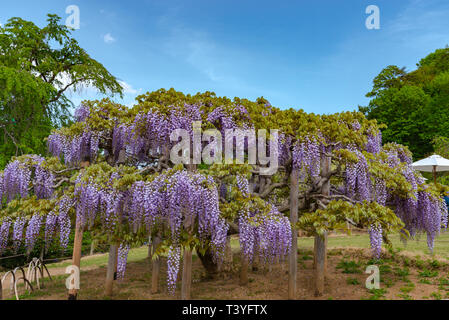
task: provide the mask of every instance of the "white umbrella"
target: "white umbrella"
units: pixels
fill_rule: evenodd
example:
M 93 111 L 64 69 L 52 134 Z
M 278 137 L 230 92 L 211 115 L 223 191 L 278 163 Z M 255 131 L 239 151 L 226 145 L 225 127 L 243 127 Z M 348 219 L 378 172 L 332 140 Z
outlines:
M 418 161 L 413 163 L 412 165 L 417 171 L 433 172 L 434 177 L 434 181 L 436 184 L 436 172 L 438 172 L 449 171 L 449 160 L 435 154 L 427 158 Z

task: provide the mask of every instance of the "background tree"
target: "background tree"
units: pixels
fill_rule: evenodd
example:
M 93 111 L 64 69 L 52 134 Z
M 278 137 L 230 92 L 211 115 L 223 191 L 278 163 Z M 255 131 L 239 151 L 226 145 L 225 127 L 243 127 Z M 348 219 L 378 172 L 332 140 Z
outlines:
M 415 71 L 409 72 L 396 66 L 388 66 L 373 80 L 373 90 L 366 95 L 372 99 L 367 107 L 358 107 L 369 119 L 376 119 L 380 122 L 388 127 L 382 130 L 384 142 L 396 142 L 408 146 L 416 160 L 434 152 L 432 141 L 435 136 L 449 137 L 449 48 L 443 48 L 430 54 L 419 62 Z
M 32 153 L 45 154 L 46 150 L 44 139 L 50 133 L 51 129 L 67 123 L 71 119 L 70 112 L 71 102 L 65 94 L 70 89 L 76 92 L 84 86 L 91 86 L 97 89 L 101 94 L 122 94 L 122 89 L 116 78 L 108 72 L 104 66 L 90 56 L 71 35 L 71 31 L 64 25 L 59 23 L 61 18 L 56 15 L 49 14 L 47 26 L 40 28 L 33 23 L 16 17 L 9 19 L 5 25 L 0 28 L 0 130 L 4 133 L 0 135 L 0 168 L 4 167 L 11 156 Z

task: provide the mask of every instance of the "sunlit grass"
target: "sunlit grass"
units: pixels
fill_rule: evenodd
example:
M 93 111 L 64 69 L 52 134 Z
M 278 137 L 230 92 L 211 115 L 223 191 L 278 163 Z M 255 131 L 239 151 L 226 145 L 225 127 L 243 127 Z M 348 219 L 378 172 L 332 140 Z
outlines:
M 355 234 L 353 235 L 332 235 L 328 237 L 328 248 L 340 248 L 344 247 L 363 248 L 370 248 L 369 234 Z M 398 234 L 389 235 L 394 249 L 407 251 L 419 255 L 429 255 L 430 253 L 427 247 L 426 236 L 422 235 L 420 239 L 416 240 L 409 240 L 405 246 Z M 434 254 L 438 255 L 445 258 L 449 258 L 449 232 L 442 232 L 435 242 L 434 250 Z M 108 257 L 108 253 L 104 254 L 97 254 L 92 256 L 82 257 L 82 267 L 94 266 L 101 267 L 107 265 Z M 142 246 L 144 247 L 134 248 L 129 251 L 128 260 L 130 262 L 141 261 L 148 258 L 148 246 Z M 300 237 L 298 240 L 298 248 L 305 249 L 312 249 L 314 242 L 313 237 Z M 48 264 L 47 268 L 63 268 L 71 265 L 71 261 L 64 261 L 58 263 Z M 239 241 L 237 237 L 231 238 L 231 246 L 234 252 L 239 250 Z
M 352 247 L 357 248 L 370 248 L 369 234 L 358 234 L 347 236 L 343 235 L 339 236 L 328 236 L 328 248 Z M 393 249 L 397 249 L 411 252 L 418 255 L 430 255 L 427 245 L 426 235 L 422 235 L 418 240 L 410 240 L 404 245 L 398 234 L 394 234 L 389 237 L 393 245 Z M 442 232 L 439 237 L 436 238 L 434 248 L 434 254 L 445 258 L 449 258 L 449 232 Z M 298 248 L 313 248 L 314 240 L 311 236 L 306 238 L 303 237 L 298 239 Z
M 81 258 L 81 267 L 94 266 L 100 267 L 102 266 L 106 266 L 108 261 L 108 254 L 95 254 L 97 255 L 88 256 Z M 140 261 L 147 258 L 148 254 L 148 246 L 143 246 L 145 247 L 134 248 L 129 251 L 128 258 L 128 262 L 133 262 Z M 46 266 L 49 268 L 63 268 L 68 266 L 72 264 L 70 260 L 69 261 L 65 261 L 57 263 L 49 264 Z

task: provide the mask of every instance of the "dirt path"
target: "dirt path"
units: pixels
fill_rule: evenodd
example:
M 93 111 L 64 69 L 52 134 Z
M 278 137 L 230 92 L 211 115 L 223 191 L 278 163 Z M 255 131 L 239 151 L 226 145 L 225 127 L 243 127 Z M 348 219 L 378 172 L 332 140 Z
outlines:
M 56 264 L 63 264 L 66 266 L 58 267 L 51 267 L 51 264 L 46 265 L 51 276 L 54 277 L 66 274 L 66 270 L 67 266 L 65 265 L 71 263 L 70 259 L 66 260 L 62 260 Z M 100 256 L 105 256 L 108 254 L 93 254 L 95 255 L 82 257 L 81 262 L 81 271 L 89 271 L 94 270 L 100 268 L 100 266 L 94 265 L 83 266 L 83 262 L 90 260 L 88 259 L 96 258 Z M 10 290 L 12 277 L 9 274 L 4 280 L 2 284 L 3 292 L 3 298 L 6 299 L 14 295 Z M 0 282 L 3 277 L 7 272 L 0 272 Z M 49 278 L 46 272 L 44 272 L 44 280 Z M 24 268 L 25 274 L 27 274 L 28 270 L 28 266 Z M 22 274 L 19 269 L 18 271 L 21 276 Z
M 297 300 L 322 299 L 347 300 L 374 299 L 404 300 L 413 299 L 449 299 L 449 265 L 447 259 L 441 259 L 435 256 L 420 256 L 409 252 L 391 253 L 384 251 L 382 261 L 372 262 L 370 250 L 357 248 L 334 248 L 328 250 L 328 266 L 326 279 L 325 294 L 319 298 L 314 296 L 314 289 L 313 251 L 300 248 L 298 256 Z M 240 254 L 234 251 L 232 269 L 212 280 L 205 278 L 204 268 L 198 259 L 194 257 L 192 279 L 192 299 L 259 299 L 264 300 L 287 299 L 288 268 L 285 263 L 272 266 L 261 266 L 249 269 L 249 282 L 247 286 L 239 286 Z M 115 283 L 113 299 L 135 299 L 139 300 L 156 299 L 179 299 L 181 283 L 178 281 L 175 297 L 169 294 L 167 288 L 167 270 L 166 259 L 162 257 L 162 261 L 159 283 L 161 292 L 151 295 L 151 268 L 148 260 L 144 259 L 127 263 L 125 279 Z M 107 268 L 95 264 L 82 267 L 82 272 L 79 295 L 80 300 L 111 299 L 104 296 L 104 281 Z M 65 278 L 63 276 L 52 282 L 47 282 L 43 290 L 39 290 L 37 294 L 26 298 L 30 299 L 63 300 L 67 298 L 67 290 L 65 286 Z M 366 290 L 365 281 L 368 276 L 365 272 L 366 266 L 375 264 L 379 267 L 381 278 L 381 289 L 373 291 Z M 65 275 L 65 267 L 50 268 L 52 276 Z

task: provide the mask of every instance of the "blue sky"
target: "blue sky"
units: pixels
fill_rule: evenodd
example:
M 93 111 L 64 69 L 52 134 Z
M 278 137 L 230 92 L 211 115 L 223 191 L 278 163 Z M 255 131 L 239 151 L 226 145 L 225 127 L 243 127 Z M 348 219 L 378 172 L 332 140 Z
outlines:
M 73 34 L 82 47 L 124 83 L 126 88 L 124 100 L 116 100 L 131 106 L 136 95 L 161 88 L 173 88 L 188 93 L 213 91 L 222 96 L 254 99 L 262 95 L 274 105 L 282 108 L 293 107 L 316 113 L 330 113 L 357 109 L 357 105 L 367 105 L 365 95 L 371 88 L 373 78 L 387 65 L 395 64 L 412 71 L 418 61 L 429 53 L 449 44 L 449 2 L 445 0 L 310 0 L 306 1 L 200 0 L 132 0 L 127 1 L 57 0 L 2 1 L 0 8 L 0 23 L 4 24 L 9 17 L 18 16 L 44 26 L 47 13 L 56 13 L 65 20 L 68 16 L 65 12 L 67 5 L 77 5 L 80 10 L 81 26 Z M 364 24 L 368 16 L 365 12 L 367 5 L 377 5 L 380 10 L 380 30 L 368 30 Z M 70 95 L 76 105 L 83 99 L 90 99 L 99 97 L 92 89 L 86 88 L 82 93 Z

